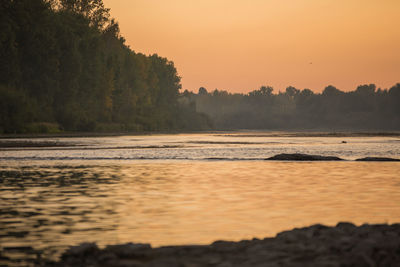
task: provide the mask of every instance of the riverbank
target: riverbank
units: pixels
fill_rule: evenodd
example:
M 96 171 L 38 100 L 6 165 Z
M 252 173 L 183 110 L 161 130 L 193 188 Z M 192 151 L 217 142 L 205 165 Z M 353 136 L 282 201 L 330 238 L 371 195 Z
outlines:
M 0 139 L 21 139 L 30 138 L 34 139 L 39 138 L 70 138 L 91 137 L 109 137 L 128 136 L 155 135 L 174 134 L 197 133 L 215 133 L 211 131 L 181 131 L 183 132 L 177 131 L 144 131 L 142 132 L 69 132 L 47 133 L 37 133 L 15 134 L 0 134 Z M 390 133 L 391 137 L 393 134 L 399 136 L 400 136 L 400 133 L 396 134 L 396 133 Z
M 269 130 L 225 130 L 181 131 L 159 131 L 119 132 L 68 132 L 46 133 L 35 133 L 13 134 L 0 134 L 0 139 L 12 139 L 35 138 L 66 138 L 71 137 L 75 138 L 80 137 L 106 137 L 129 136 L 152 135 L 162 135 L 185 134 L 214 134 L 217 136 L 222 135 L 226 137 L 400 137 L 400 131 L 354 131 L 348 130 L 350 131 L 308 130 L 287 130 L 283 129 Z
M 238 242 L 217 241 L 209 245 L 170 246 L 157 248 L 153 248 L 148 244 L 130 244 L 108 246 L 103 249 L 98 248 L 95 243 L 85 243 L 71 248 L 64 252 L 59 262 L 38 262 L 39 266 L 188 266 L 314 266 L 400 266 L 400 224 L 392 224 L 368 225 L 356 226 L 350 223 L 340 223 L 333 227 L 316 224 L 309 227 L 282 232 L 273 238 L 246 240 Z

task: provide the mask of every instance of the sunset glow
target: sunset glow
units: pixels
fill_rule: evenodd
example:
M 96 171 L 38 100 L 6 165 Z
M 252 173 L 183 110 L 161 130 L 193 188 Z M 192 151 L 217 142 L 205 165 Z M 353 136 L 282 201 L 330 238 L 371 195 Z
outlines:
M 277 91 L 291 85 L 301 89 L 306 88 L 319 92 L 327 85 L 331 84 L 344 91 L 354 90 L 357 85 L 367 83 L 375 83 L 377 87 L 388 88 L 400 81 L 400 23 L 398 19 L 400 8 L 400 1 L 394 0 L 381 1 L 375 0 L 362 1 L 358 0 L 341 1 L 325 0 L 298 0 L 294 1 L 264 0 L 245 1 L 241 0 L 211 0 L 197 1 L 175 0 L 166 1 L 156 0 L 105 0 L 105 5 L 111 9 L 111 14 L 120 24 L 121 32 L 133 50 L 147 54 L 155 53 L 174 61 L 182 80 L 183 89 L 195 91 L 202 85 L 211 91 L 216 88 L 233 92 L 247 92 L 258 88 L 262 85 L 271 85 Z

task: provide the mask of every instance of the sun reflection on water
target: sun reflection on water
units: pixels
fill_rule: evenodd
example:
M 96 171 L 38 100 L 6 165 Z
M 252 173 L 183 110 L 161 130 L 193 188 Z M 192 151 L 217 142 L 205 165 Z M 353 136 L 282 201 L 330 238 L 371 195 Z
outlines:
M 280 231 L 317 223 L 333 225 L 340 221 L 349 221 L 357 224 L 368 223 L 400 222 L 400 163 L 320 162 L 275 162 L 253 161 L 244 162 L 226 161 L 176 161 L 167 162 L 125 161 L 93 162 L 89 165 L 83 165 L 72 161 L 68 164 L 58 165 L 54 163 L 26 166 L 13 165 L 0 167 L 1 188 L 0 249 L 6 254 L 23 247 L 34 251 L 43 250 L 49 255 L 57 255 L 68 246 L 84 242 L 96 242 L 101 245 L 131 242 L 150 243 L 154 246 L 184 244 L 204 244 L 219 240 L 237 240 L 273 236 Z

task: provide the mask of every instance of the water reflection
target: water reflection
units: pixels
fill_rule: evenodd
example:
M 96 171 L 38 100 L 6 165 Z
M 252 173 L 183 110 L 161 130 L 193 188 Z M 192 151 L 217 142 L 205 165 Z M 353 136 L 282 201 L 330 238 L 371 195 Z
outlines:
M 82 166 L 26 166 L 18 167 L 2 167 L 0 173 L 1 190 L 0 197 L 1 229 L 0 227 L 1 248 L 6 256 L 17 259 L 21 258 L 21 250 L 25 256 L 35 257 L 44 250 L 46 257 L 57 253 L 68 245 L 80 241 L 89 240 L 100 231 L 103 237 L 113 242 L 113 235 L 108 233 L 116 229 L 118 222 L 118 216 L 115 212 L 114 207 L 108 197 L 119 182 L 118 167 L 109 167 L 105 169 Z
M 52 163 L 22 166 L 18 164 L 0 167 L 0 226 L 0 250 L 3 257 L 33 259 L 43 252 L 43 257 L 55 257 L 68 246 L 84 242 L 96 242 L 101 245 L 129 242 L 147 242 L 154 246 L 177 244 L 209 243 L 218 239 L 237 240 L 247 238 L 273 236 L 279 231 L 316 223 L 335 224 L 339 221 L 350 221 L 358 224 L 367 223 L 400 222 L 400 163 L 320 162 L 236 162 L 228 161 L 214 162 L 186 161 L 176 162 L 102 161 L 83 166 L 76 162 L 60 165 Z

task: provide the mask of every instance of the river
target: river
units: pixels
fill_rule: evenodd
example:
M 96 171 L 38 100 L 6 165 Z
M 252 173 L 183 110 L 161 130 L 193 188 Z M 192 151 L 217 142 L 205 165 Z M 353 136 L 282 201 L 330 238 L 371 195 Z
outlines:
M 71 138 L 2 139 L 0 153 L 0 254 L 0 264 L 26 264 L 38 256 L 56 259 L 68 246 L 86 242 L 97 242 L 100 246 L 130 242 L 149 243 L 153 246 L 188 244 L 206 244 L 218 240 L 235 240 L 270 237 L 281 231 L 317 223 L 333 225 L 341 221 L 348 221 L 356 224 L 400 222 L 400 162 L 356 162 L 356 158 L 371 156 L 400 158 L 400 136 L 369 136 L 268 132 L 221 133 Z M 263 160 L 278 153 L 302 153 L 342 157 L 345 161 L 300 162 L 268 161 Z

